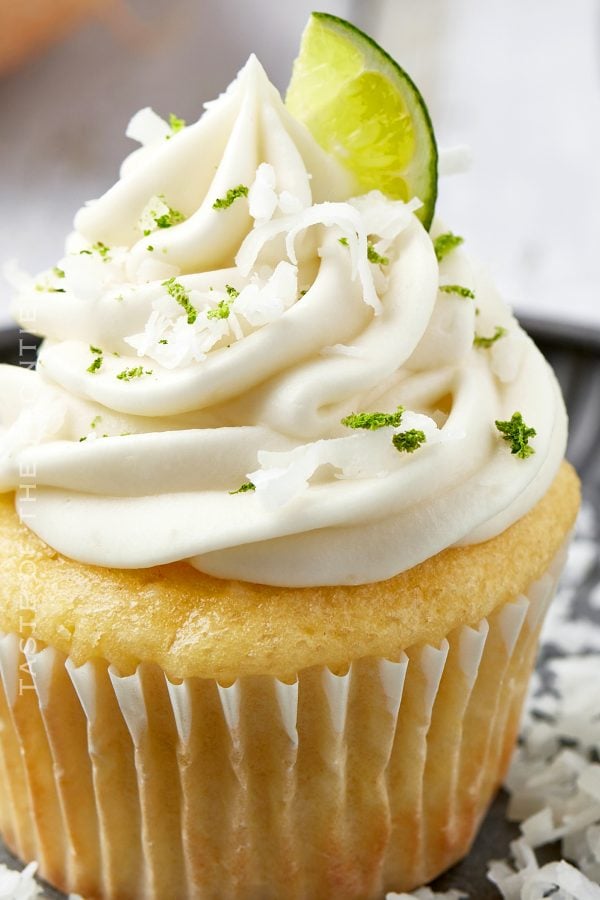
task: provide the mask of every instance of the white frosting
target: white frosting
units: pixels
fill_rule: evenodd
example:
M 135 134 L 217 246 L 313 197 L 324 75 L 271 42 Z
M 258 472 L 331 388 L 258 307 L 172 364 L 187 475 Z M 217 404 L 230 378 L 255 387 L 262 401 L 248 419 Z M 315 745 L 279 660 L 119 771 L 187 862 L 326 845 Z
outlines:
M 376 192 L 349 201 L 357 189 L 288 113 L 254 57 L 230 88 L 196 123 L 174 134 L 149 109 L 136 114 L 128 133 L 145 144 L 125 161 L 118 184 L 78 213 L 63 261 L 31 283 L 18 279 L 16 314 L 45 338 L 36 372 L 1 366 L 0 490 L 17 489 L 18 506 L 30 528 L 59 552 L 86 563 L 129 569 L 183 560 L 212 575 L 286 586 L 366 583 L 386 579 L 453 545 L 487 540 L 526 513 L 548 489 L 565 451 L 566 415 L 554 375 L 481 272 L 458 248 L 438 265 L 431 240 L 412 212 L 420 205 L 389 201 Z M 514 457 L 493 424 L 518 410 L 537 431 L 533 457 Z M 401 424 L 373 431 L 348 429 L 340 420 L 353 412 L 394 411 L 406 407 Z M 426 440 L 414 453 L 398 452 L 391 437 L 410 428 L 424 432 Z M 473 347 L 474 334 L 491 335 L 498 324 L 508 331 L 490 350 Z M 476 300 L 438 291 L 439 284 L 459 284 L 475 291 Z M 250 189 L 224 209 L 213 205 L 241 184 Z M 387 263 L 368 262 L 368 240 Z M 250 478 L 257 490 L 230 494 Z

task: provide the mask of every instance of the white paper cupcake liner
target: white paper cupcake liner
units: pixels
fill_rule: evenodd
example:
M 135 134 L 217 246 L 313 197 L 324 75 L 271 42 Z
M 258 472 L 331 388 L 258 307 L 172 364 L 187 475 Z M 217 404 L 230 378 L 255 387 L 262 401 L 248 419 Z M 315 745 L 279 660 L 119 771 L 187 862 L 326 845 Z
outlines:
M 64 890 L 106 900 L 326 900 L 370 900 L 423 883 L 465 854 L 507 765 L 518 728 L 521 704 L 535 654 L 538 632 L 564 561 L 563 550 L 548 571 L 526 594 L 499 608 L 476 627 L 457 628 L 437 646 L 412 646 L 393 659 L 356 659 L 343 674 L 316 667 L 299 672 L 294 684 L 266 676 L 242 677 L 229 686 L 197 677 L 173 684 L 156 665 L 142 664 L 134 674 L 122 676 L 100 659 L 78 666 L 55 650 L 12 634 L 0 636 L 0 829 L 7 842 L 24 860 L 38 859 L 42 875 Z

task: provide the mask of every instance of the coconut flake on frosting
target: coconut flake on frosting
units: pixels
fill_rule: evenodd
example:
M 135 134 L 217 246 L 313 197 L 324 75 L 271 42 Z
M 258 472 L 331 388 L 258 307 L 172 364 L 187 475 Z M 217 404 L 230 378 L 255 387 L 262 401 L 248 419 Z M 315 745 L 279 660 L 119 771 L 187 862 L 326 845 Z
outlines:
M 200 362 L 215 348 L 242 339 L 254 329 L 275 321 L 295 302 L 298 296 L 297 267 L 282 260 L 265 281 L 255 272 L 248 284 L 238 291 L 230 286 L 224 291 L 215 290 L 203 292 L 192 289 L 187 291 L 190 306 L 197 314 L 191 323 L 187 314 L 181 316 L 181 308 L 166 292 L 153 301 L 153 310 L 142 332 L 124 338 L 125 342 L 137 351 L 137 356 L 151 358 L 167 369 L 174 369 Z M 180 283 L 185 291 L 185 282 Z
M 271 219 L 277 210 L 286 215 L 298 213 L 303 209 L 302 200 L 287 190 L 276 192 L 276 173 L 272 165 L 263 162 L 258 167 L 255 180 L 249 190 L 248 198 L 250 215 L 259 223 L 263 223 Z
M 261 468 L 248 474 L 249 481 L 254 484 L 257 496 L 267 509 L 276 509 L 292 501 L 308 489 L 310 480 L 321 467 L 330 466 L 335 470 L 335 479 L 384 478 L 388 473 L 402 465 L 406 457 L 395 449 L 391 438 L 396 434 L 413 430 L 423 431 L 426 444 L 431 445 L 445 441 L 458 439 L 462 436 L 449 429 L 440 429 L 431 417 L 404 410 L 401 423 L 397 428 L 383 427 L 371 432 L 356 433 L 346 437 L 321 440 L 285 452 L 259 451 L 258 458 Z
M 286 215 L 270 221 L 257 220 L 254 228 L 245 239 L 236 257 L 236 264 L 244 275 L 248 275 L 265 245 L 280 235 L 285 235 L 285 246 L 288 257 L 294 265 L 298 263 L 295 244 L 300 233 L 313 226 L 337 227 L 349 249 L 352 267 L 352 277 L 360 279 L 366 304 L 372 307 L 376 314 L 381 313 L 381 302 L 376 289 L 374 278 L 374 267 L 368 258 L 369 236 L 377 234 L 382 240 L 374 246 L 377 252 L 385 252 L 391 244 L 410 223 L 413 211 L 420 206 L 420 200 L 410 204 L 388 200 L 380 191 L 372 191 L 368 195 L 343 203 L 324 202 L 290 215 Z M 262 204 L 261 212 L 271 211 L 272 202 Z
M 136 141 L 143 146 L 151 145 L 164 140 L 172 133 L 171 126 L 150 107 L 145 107 L 134 114 L 129 123 L 125 133 L 127 137 Z

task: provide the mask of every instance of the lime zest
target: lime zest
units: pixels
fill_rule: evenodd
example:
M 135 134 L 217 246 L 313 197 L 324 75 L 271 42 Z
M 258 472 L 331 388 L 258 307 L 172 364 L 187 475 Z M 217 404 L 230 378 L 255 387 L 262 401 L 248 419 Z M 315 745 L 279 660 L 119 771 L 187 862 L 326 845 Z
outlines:
M 162 286 L 166 288 L 168 293 L 184 310 L 187 314 L 187 322 L 191 325 L 195 323 L 197 318 L 198 312 L 196 308 L 191 304 L 188 291 L 175 277 L 171 278 L 163 282 Z
M 501 326 L 495 326 L 495 330 L 493 335 L 488 337 L 485 336 L 475 335 L 473 342 L 474 346 L 478 348 L 488 349 L 497 341 L 507 334 L 507 329 Z
M 399 406 L 396 412 L 392 413 L 377 412 L 369 413 L 364 412 L 360 413 L 352 413 L 341 420 L 341 424 L 349 428 L 356 429 L 377 430 L 384 427 L 399 427 L 401 422 L 405 407 Z
M 226 197 L 218 198 L 213 203 L 212 208 L 216 210 L 226 209 L 232 206 L 232 205 L 239 197 L 248 197 L 249 189 L 246 185 L 240 184 L 235 187 L 228 190 L 225 196 Z
M 396 433 L 391 440 L 395 448 L 400 452 L 412 453 L 421 447 L 427 440 L 425 433 L 421 430 L 417 429 L 411 429 L 404 432 Z
M 241 484 L 240 487 L 235 490 L 229 491 L 229 494 L 232 495 L 254 491 L 256 490 L 255 484 L 249 481 Z
M 369 262 L 374 264 L 385 265 L 389 265 L 389 258 L 385 256 L 379 254 L 376 250 L 372 242 L 368 240 L 367 247 L 367 254 Z
M 103 361 L 103 357 L 98 355 L 88 367 L 86 371 L 89 373 L 94 374 L 102 367 Z
M 117 374 L 116 377 L 118 380 L 129 381 L 143 376 L 144 375 L 152 375 L 154 370 L 144 370 L 142 366 L 139 366 L 126 369 Z
M 217 306 L 208 310 L 206 314 L 207 319 L 228 319 L 231 311 L 232 299 L 223 299 L 218 302 Z
M 475 299 L 475 294 L 473 290 L 461 285 L 454 284 L 439 285 L 439 290 L 444 293 L 454 294 L 467 299 Z
M 464 239 L 460 236 L 456 235 L 451 232 L 446 232 L 436 237 L 433 242 L 434 249 L 437 260 L 440 262 L 453 250 L 464 243 Z
M 525 459 L 535 453 L 535 449 L 529 445 L 529 439 L 536 436 L 537 433 L 535 429 L 526 425 L 520 412 L 516 410 L 509 421 L 495 420 L 495 426 L 502 435 L 502 439 L 510 444 L 511 448 L 511 454 L 516 455 L 521 459 Z
M 177 115 L 171 112 L 169 115 L 169 126 L 173 135 L 182 130 L 186 125 L 186 120 L 177 116 Z M 171 135 L 166 136 L 170 137 Z

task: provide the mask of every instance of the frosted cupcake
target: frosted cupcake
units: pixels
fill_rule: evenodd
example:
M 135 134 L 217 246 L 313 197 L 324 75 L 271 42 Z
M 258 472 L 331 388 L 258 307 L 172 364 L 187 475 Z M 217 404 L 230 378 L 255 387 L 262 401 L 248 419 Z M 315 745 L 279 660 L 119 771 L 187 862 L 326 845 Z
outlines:
M 376 898 L 423 883 L 465 854 L 510 757 L 543 612 L 552 594 L 578 505 L 577 478 L 565 463 L 566 417 L 558 385 L 547 364 L 455 236 L 435 222 L 430 234 L 420 198 L 395 199 L 364 187 L 291 116 L 254 57 L 226 92 L 193 126 L 143 110 L 127 131 L 143 145 L 125 161 L 117 185 L 79 212 L 63 260 L 33 281 L 18 279 L 17 315 L 23 326 L 44 337 L 37 371 L 0 367 L 3 427 L 0 463 L 0 665 L 4 690 L 0 698 L 0 829 L 8 845 L 58 887 L 92 898 Z

